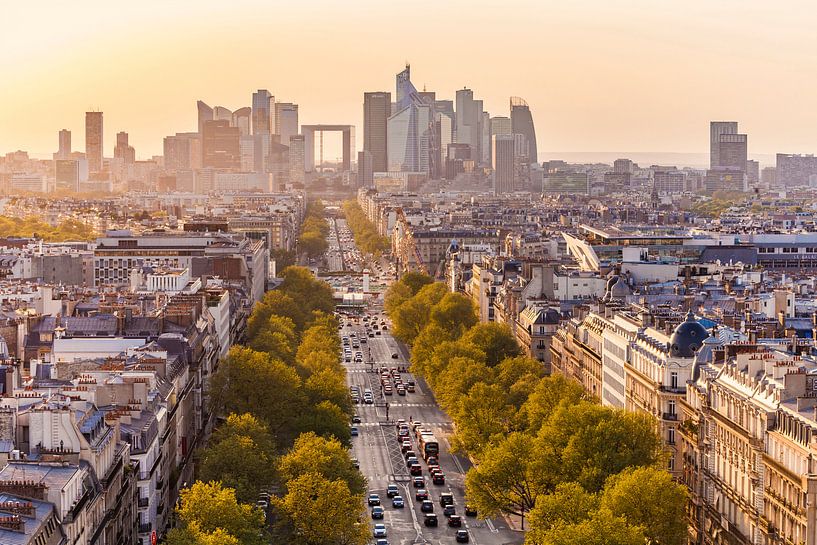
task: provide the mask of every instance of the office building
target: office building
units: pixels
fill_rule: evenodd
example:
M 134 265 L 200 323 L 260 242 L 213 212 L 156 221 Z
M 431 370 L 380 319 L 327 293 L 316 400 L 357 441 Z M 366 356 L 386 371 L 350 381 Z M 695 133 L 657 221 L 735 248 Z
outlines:
M 738 123 L 730 121 L 726 122 L 722 121 L 715 121 L 710 123 L 710 168 L 714 168 L 722 165 L 720 161 L 720 136 L 726 134 L 736 134 L 738 130 Z
M 203 135 L 204 122 L 214 120 L 214 113 L 213 108 L 209 106 L 199 99 L 197 102 L 198 130 L 199 135 Z
M 589 194 L 589 178 L 587 173 L 581 173 L 558 171 L 546 174 L 543 183 L 543 193 L 560 194 Z
M 812 155 L 776 154 L 776 183 L 782 186 L 805 186 L 817 184 L 817 157 Z
M 303 135 L 298 134 L 290 137 L 289 154 L 289 184 L 297 184 L 302 188 L 305 183 L 305 139 Z
M 299 134 L 299 112 L 297 104 L 290 103 L 276 102 L 274 107 L 275 115 L 275 128 L 274 133 L 280 136 L 279 143 L 289 147 L 290 138 L 295 135 Z
M 750 188 L 757 187 L 760 181 L 760 173 L 759 162 L 754 160 L 747 160 L 746 165 L 745 171 L 747 175 L 747 182 Z
M 761 184 L 766 188 L 771 189 L 777 185 L 777 167 L 764 167 L 761 172 Z M 817 170 L 815 170 L 816 175 L 817 174 Z
M 721 134 L 719 138 L 718 155 L 718 167 L 745 170 L 747 165 L 747 134 L 728 133 L 726 134 Z
M 512 131 L 515 134 L 521 134 L 525 135 L 529 147 L 527 156 L 530 163 L 538 163 L 538 155 L 535 129 L 530 110 L 528 105 L 521 97 L 510 97 L 510 108 Z
M 363 150 L 371 154 L 372 167 L 374 171 L 386 171 L 388 167 L 388 159 L 387 146 L 388 138 L 387 131 L 388 121 L 391 114 L 391 92 L 365 92 L 364 97 L 364 137 Z
M 56 159 L 67 159 L 71 154 L 71 131 L 66 129 L 59 130 L 59 145 Z
M 371 152 L 365 150 L 358 152 L 357 168 L 358 170 L 358 187 L 372 187 L 374 179 L 373 172 L 373 161 Z
M 252 130 L 253 134 L 271 134 L 274 121 L 272 118 L 274 114 L 272 108 L 274 108 L 274 97 L 266 90 L 262 89 L 252 94 Z
M 494 176 L 494 192 L 498 195 L 514 192 L 514 162 L 515 140 L 513 135 L 500 134 L 492 136 L 492 152 Z
M 616 174 L 634 174 L 634 165 L 632 161 L 628 159 L 616 159 L 613 164 L 613 172 Z
M 133 147 L 129 145 L 129 137 L 128 133 L 123 131 L 116 134 L 116 145 L 114 149 L 114 158 L 122 160 L 125 164 L 133 164 L 135 161 L 135 151 Z
M 227 169 L 240 169 L 241 164 L 240 155 L 240 136 L 238 127 L 231 127 L 229 122 L 222 120 L 205 121 L 202 142 L 202 162 L 204 167 Z
M 513 134 L 512 129 L 511 119 L 509 117 L 501 116 L 495 116 L 490 118 L 490 124 L 491 136 L 498 135 L 508 135 Z
M 251 134 L 251 115 L 252 111 L 250 107 L 243 107 L 232 112 L 232 126 L 237 127 L 241 136 L 247 136 Z
M 430 172 L 430 142 L 432 135 L 432 106 L 422 100 L 410 79 L 410 67 L 406 66 L 405 70 L 397 74 L 397 101 L 394 110 L 387 123 L 387 141 L 388 171 L 397 172 L 401 171 L 426 173 Z
M 85 136 L 86 142 L 86 156 L 90 172 L 95 173 L 101 172 L 103 167 L 103 112 L 86 112 L 86 132 Z
M 168 136 L 164 138 L 163 146 L 164 162 L 165 169 L 170 171 L 183 170 L 193 170 L 201 167 L 202 160 L 201 137 L 198 133 L 178 133 L 173 136 Z
M 80 161 L 73 159 L 55 159 L 55 181 L 57 190 L 62 190 L 77 191 L 79 187 L 80 177 Z
M 483 154 L 482 146 L 483 142 L 482 134 L 483 110 L 483 104 L 481 100 L 475 100 L 473 96 L 473 91 L 467 88 L 456 91 L 455 133 L 454 140 L 457 143 L 461 143 L 470 145 L 472 149 L 472 156 L 476 161 L 481 161 Z

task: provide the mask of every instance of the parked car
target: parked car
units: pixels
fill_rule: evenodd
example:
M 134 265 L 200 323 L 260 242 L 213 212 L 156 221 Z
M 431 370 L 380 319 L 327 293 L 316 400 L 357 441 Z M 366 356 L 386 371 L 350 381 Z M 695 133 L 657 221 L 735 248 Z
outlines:
M 466 516 L 472 517 L 476 517 L 477 515 L 477 509 L 472 506 L 466 503 L 464 511 Z

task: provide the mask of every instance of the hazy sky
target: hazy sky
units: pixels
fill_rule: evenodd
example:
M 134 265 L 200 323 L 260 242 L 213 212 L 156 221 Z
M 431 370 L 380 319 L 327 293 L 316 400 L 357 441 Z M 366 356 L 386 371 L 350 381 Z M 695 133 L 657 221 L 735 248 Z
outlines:
M 395 74 L 410 60 L 415 86 L 436 91 L 439 98 L 453 98 L 456 89 L 468 85 L 492 115 L 507 114 L 509 95 L 524 96 L 533 111 L 540 151 L 708 151 L 708 122 L 713 119 L 737 120 L 749 137 L 749 153 L 817 152 L 817 2 L 802 0 L 771 2 L 767 0 L 413 0 L 407 3 L 384 0 L 143 0 L 125 3 L 97 0 L 4 0 L 0 9 L 5 23 L 0 34 L 0 154 L 21 148 L 39 156 L 56 151 L 58 129 L 72 129 L 75 150 L 84 150 L 84 111 L 95 108 L 105 112 L 105 154 L 111 156 L 116 131 L 127 130 L 140 159 L 162 151 L 162 136 L 196 129 L 196 99 L 233 109 L 249 105 L 252 91 L 266 87 L 279 99 L 300 103 L 300 123 L 351 123 L 358 126 L 358 148 L 362 143 L 362 91 L 393 90 Z

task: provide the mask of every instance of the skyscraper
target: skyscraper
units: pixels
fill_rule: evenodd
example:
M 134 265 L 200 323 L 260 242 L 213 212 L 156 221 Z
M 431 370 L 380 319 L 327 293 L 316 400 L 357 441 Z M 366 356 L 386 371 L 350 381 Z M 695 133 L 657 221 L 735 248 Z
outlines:
M 737 170 L 746 171 L 747 161 L 747 134 L 728 133 L 719 135 L 718 156 L 718 163 L 716 167 L 728 168 Z
M 499 116 L 495 116 L 490 118 L 491 130 L 491 136 L 498 135 L 504 135 L 513 134 L 512 129 L 511 120 L 509 117 Z
M 181 170 L 192 170 L 201 167 L 201 138 L 199 133 L 176 133 L 175 135 L 165 137 L 163 142 L 164 156 L 164 163 L 165 169 L 172 171 Z
M 274 126 L 274 122 L 272 118 L 273 114 L 272 110 L 274 102 L 274 98 L 268 90 L 262 89 L 252 94 L 252 128 L 253 134 L 271 134 Z
M 198 128 L 199 136 L 203 134 L 204 123 L 207 121 L 212 121 L 214 118 L 214 113 L 213 108 L 208 105 L 199 99 L 197 102 Z
M 472 158 L 479 162 L 483 160 L 483 136 L 482 131 L 483 113 L 482 100 L 474 100 L 473 95 L 473 91 L 467 88 L 456 91 L 455 131 L 454 142 L 461 143 L 470 145 L 472 149 Z
M 59 130 L 59 146 L 57 154 L 57 158 L 61 159 L 65 159 L 69 157 L 71 153 L 71 131 L 66 129 Z
M 724 134 L 736 134 L 738 130 L 738 123 L 731 121 L 726 122 L 722 121 L 715 121 L 710 123 L 710 168 L 714 168 L 722 166 L 719 158 L 720 148 L 720 137 Z
M 530 110 L 528 105 L 521 97 L 510 97 L 510 115 L 511 119 L 512 133 L 517 134 L 523 134 L 526 138 L 528 145 L 528 159 L 530 163 L 538 163 L 538 157 L 535 128 Z
M 240 135 L 238 127 L 231 127 L 229 122 L 224 120 L 214 120 L 204 122 L 202 141 L 202 158 L 203 166 L 217 168 L 239 170 L 241 165 L 240 148 Z
M 129 134 L 123 131 L 116 134 L 116 145 L 114 149 L 114 158 L 118 159 L 122 159 L 125 164 L 133 164 L 135 161 L 135 151 L 133 147 L 129 145 Z
M 298 134 L 290 137 L 289 156 L 289 183 L 303 186 L 305 182 L 305 139 L 303 135 Z
M 387 132 L 388 120 L 391 114 L 391 92 L 365 92 L 364 97 L 364 139 L 363 150 L 370 153 L 373 172 L 382 172 L 387 170 L 388 159 L 387 144 L 388 139 Z
M 433 125 L 432 110 L 432 105 L 423 101 L 410 80 L 410 68 L 407 64 L 406 69 L 396 75 L 397 87 L 397 101 L 394 112 L 389 118 L 387 124 L 387 152 L 388 160 L 387 171 L 401 171 L 429 173 L 430 164 L 429 147 Z
M 232 126 L 239 128 L 239 132 L 241 136 L 247 136 L 251 134 L 251 113 L 252 111 L 250 107 L 243 107 L 232 112 L 231 121 Z
M 298 121 L 299 112 L 298 105 L 291 103 L 276 102 L 274 110 L 275 112 L 275 120 L 274 133 L 280 136 L 280 143 L 288 147 L 291 137 L 299 133 L 299 119 Z
M 86 112 L 86 131 L 85 135 L 86 143 L 86 155 L 89 171 L 93 173 L 97 173 L 102 171 L 103 161 L 103 112 Z
M 492 136 L 492 152 L 494 176 L 494 190 L 497 195 L 513 192 L 514 188 L 514 157 L 515 143 L 513 135 L 506 135 L 500 134 Z

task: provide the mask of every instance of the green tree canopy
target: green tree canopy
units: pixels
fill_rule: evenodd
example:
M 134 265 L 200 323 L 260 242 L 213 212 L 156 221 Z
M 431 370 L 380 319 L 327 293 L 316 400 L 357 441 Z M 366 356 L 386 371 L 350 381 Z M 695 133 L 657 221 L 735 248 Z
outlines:
M 347 449 L 337 439 L 320 437 L 314 433 L 310 432 L 299 436 L 291 450 L 280 459 L 279 471 L 282 479 L 285 483 L 296 479 L 308 473 L 317 474 L 330 481 L 341 480 L 346 482 L 352 494 L 361 495 L 365 492 L 366 482 L 362 475 L 353 465 Z
M 476 324 L 464 334 L 462 340 L 467 343 L 472 345 L 481 350 L 486 354 L 486 362 L 489 367 L 493 367 L 506 358 L 518 356 L 521 352 L 519 347 L 510 329 L 507 325 L 493 322 Z
M 260 352 L 265 352 L 270 355 L 273 359 L 277 359 L 286 363 L 293 364 L 295 357 L 295 351 L 298 345 L 298 339 L 293 320 L 289 317 L 272 314 L 269 318 L 264 326 L 249 342 L 249 347 Z
M 474 308 L 473 302 L 467 296 L 457 293 L 447 292 L 437 304 L 432 307 L 430 315 L 430 321 L 449 333 L 454 338 L 461 336 L 464 331 L 474 326 L 477 322 L 477 315 Z

